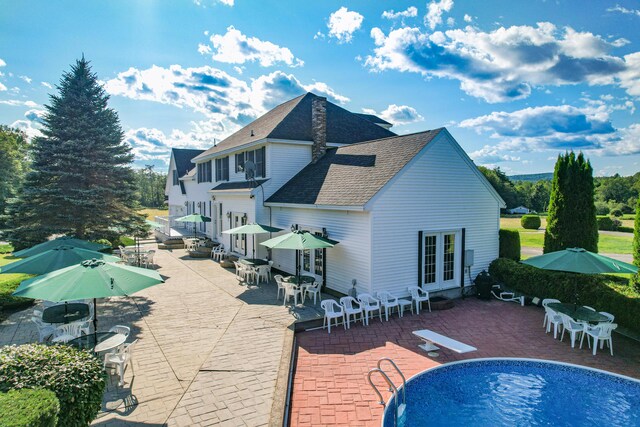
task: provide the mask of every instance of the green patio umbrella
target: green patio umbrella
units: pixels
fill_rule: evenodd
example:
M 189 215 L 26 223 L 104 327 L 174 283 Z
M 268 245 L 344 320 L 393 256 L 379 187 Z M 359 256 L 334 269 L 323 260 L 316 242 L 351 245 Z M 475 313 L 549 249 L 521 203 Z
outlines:
M 59 302 L 82 299 L 94 299 L 94 308 L 96 304 L 96 299 L 114 296 L 128 296 L 143 289 L 165 282 L 156 271 L 93 259 L 34 278 L 23 281 L 12 295 L 17 296 Z M 97 315 L 94 315 L 94 331 L 97 330 Z
M 196 223 L 200 223 L 205 222 L 203 223 L 211 222 L 211 218 L 198 214 L 189 214 L 191 215 L 184 216 L 176 219 L 175 221 L 188 222 L 193 222 L 194 224 L 194 238 L 198 237 L 197 236 L 196 231 Z
M 151 220 L 146 219 L 145 222 L 150 226 L 155 228 L 159 228 L 162 227 L 162 224 L 159 223 Z
M 249 234 L 253 235 L 253 258 L 255 258 L 255 234 L 261 234 L 282 231 L 282 229 L 274 227 L 264 225 L 256 223 L 251 223 L 244 225 L 224 231 L 222 232 L 225 234 Z
M 307 231 L 301 230 L 293 230 L 292 232 L 273 238 L 261 243 L 263 245 L 271 249 L 285 249 L 296 250 L 296 259 L 298 259 L 298 250 L 330 248 L 335 246 L 338 242 L 324 237 L 318 236 Z M 296 274 L 299 283 L 300 279 L 300 268 L 299 263 L 297 263 Z
M 74 265 L 86 260 L 96 259 L 100 259 L 104 261 L 115 262 L 121 261 L 119 257 L 98 252 L 66 245 L 61 245 L 46 251 L 8 264 L 0 268 L 0 273 L 20 273 L 41 275 Z
M 38 254 L 57 247 L 61 245 L 65 245 L 95 251 L 97 251 L 109 248 L 108 246 L 71 237 L 63 236 L 58 238 L 41 243 L 30 248 L 24 249 L 13 253 L 14 257 L 24 258 Z

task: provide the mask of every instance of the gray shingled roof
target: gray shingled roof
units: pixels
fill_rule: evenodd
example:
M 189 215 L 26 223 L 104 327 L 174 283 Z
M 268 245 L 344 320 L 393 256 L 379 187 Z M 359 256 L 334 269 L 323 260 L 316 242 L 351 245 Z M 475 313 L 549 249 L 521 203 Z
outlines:
M 256 180 L 255 182 L 251 181 L 231 182 L 224 182 L 211 189 L 210 191 L 228 191 L 248 189 L 252 189 L 257 187 L 267 181 L 267 179 L 262 180 Z
M 372 114 L 358 113 L 353 113 L 372 122 L 378 124 L 391 125 L 393 124 L 389 122 L 385 120 L 384 120 L 377 116 Z
M 184 149 L 172 148 L 172 152 L 179 177 L 183 177 L 190 171 L 194 168 L 194 164 L 191 161 L 193 158 L 204 152 L 204 150 L 190 149 Z
M 443 128 L 434 130 L 360 143 L 329 150 L 317 163 L 308 165 L 269 198 L 265 202 L 272 203 L 347 206 L 363 206 L 438 134 Z
M 284 103 L 276 107 L 211 148 L 199 156 L 200 158 L 266 138 L 306 141 L 312 141 L 311 124 L 311 110 L 312 100 L 318 96 L 312 93 L 307 93 Z M 357 114 L 352 113 L 330 102 L 327 102 L 327 142 L 332 143 L 350 144 L 358 142 L 395 136 L 395 133 L 381 127 Z

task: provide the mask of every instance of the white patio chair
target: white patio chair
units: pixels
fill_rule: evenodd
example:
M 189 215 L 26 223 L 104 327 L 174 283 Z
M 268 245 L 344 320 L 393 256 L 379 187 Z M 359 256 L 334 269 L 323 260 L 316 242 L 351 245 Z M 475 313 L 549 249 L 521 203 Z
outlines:
M 354 325 L 358 319 L 358 315 L 360 315 L 360 320 L 364 323 L 364 319 L 362 315 L 363 311 L 361 306 L 353 297 L 349 296 L 344 297 L 340 298 L 340 304 L 343 307 L 345 316 L 346 324 L 347 328 L 350 328 L 350 324 L 351 316 L 354 315 Z
M 54 332 L 56 328 L 54 325 L 47 323 L 43 322 L 41 317 L 42 313 L 40 313 L 40 317 L 32 316 L 31 320 L 36 326 L 38 330 L 39 338 L 39 342 L 44 342 L 47 337 L 51 336 Z
M 87 322 L 72 322 L 74 323 L 64 324 L 56 327 L 53 333 L 53 337 L 52 342 L 57 343 L 66 343 L 71 340 L 80 337 L 82 333 L 83 328 Z
M 277 290 L 277 299 L 279 299 L 281 290 L 284 294 L 284 279 L 282 275 L 275 275 L 274 278 L 275 282 L 276 280 Z
M 223 245 L 219 245 L 218 247 L 214 248 L 214 249 L 211 254 L 211 256 L 214 260 L 219 262 L 223 260 L 226 253 Z
M 120 258 L 124 261 L 126 261 L 125 248 L 125 247 L 121 245 L 117 248 L 119 248 L 119 252 Z
M 314 284 L 305 287 L 304 290 L 303 300 L 304 300 L 306 295 L 311 294 L 313 295 L 314 300 L 314 304 L 315 306 L 317 300 L 317 296 L 320 294 L 321 284 L 322 283 L 316 282 L 312 283 Z
M 273 260 L 268 260 L 268 269 L 269 279 L 273 278 L 272 277 L 272 269 L 274 262 Z
M 575 343 L 578 335 L 583 333 L 586 328 L 586 323 L 582 322 L 577 322 L 567 315 L 559 312 L 560 317 L 562 318 L 563 330 L 561 337 L 561 341 L 563 340 L 564 334 L 568 331 L 570 335 L 571 343 L 571 347 L 575 349 Z
M 235 271 L 236 278 L 240 281 L 244 281 L 246 278 L 246 272 L 243 264 L 238 263 L 240 262 L 234 261 Z
M 105 367 L 113 367 L 117 370 L 119 378 L 119 386 L 124 386 L 124 373 L 127 366 L 131 365 L 132 374 L 135 376 L 132 362 L 133 358 L 133 351 L 138 341 L 137 339 L 132 342 L 121 347 L 114 353 L 107 353 L 105 356 L 104 363 Z
M 331 324 L 331 320 L 335 319 L 336 327 L 338 324 L 338 319 L 342 319 L 344 329 L 346 329 L 343 307 L 334 300 L 321 300 L 320 306 L 325 312 L 323 323 L 323 329 L 328 325 L 328 332 L 330 335 Z
M 149 268 L 149 265 L 154 266 L 154 256 L 156 251 L 154 250 L 150 250 L 143 256 L 142 263 L 144 264 L 145 268 Z
M 582 348 L 582 341 L 587 334 L 587 342 L 589 342 L 589 337 L 594 338 L 593 352 L 594 357 L 597 351 L 598 343 L 600 341 L 600 348 L 603 349 L 605 341 L 608 345 L 610 350 L 610 352 L 613 357 L 612 338 L 612 331 L 616 329 L 618 325 L 615 323 L 604 322 L 594 326 L 587 325 L 584 331 L 584 333 L 581 339 L 581 343 L 580 347 Z
M 400 298 L 396 298 L 397 301 L 399 306 L 400 312 L 400 317 L 403 317 L 404 311 L 406 307 L 410 307 L 409 308 L 412 314 L 414 313 L 413 308 L 413 301 L 408 299 Z
M 596 312 L 596 309 L 592 307 L 588 306 L 584 306 L 582 307 L 591 311 Z
M 358 294 L 357 298 L 363 310 L 365 324 L 368 325 L 369 323 L 369 314 L 373 318 L 375 317 L 374 312 L 377 311 L 379 315 L 380 320 L 382 323 L 382 313 L 380 303 L 380 301 L 375 298 L 367 293 Z
M 431 312 L 430 300 L 429 296 L 429 292 L 422 289 L 416 286 L 411 286 L 407 288 L 410 293 L 412 300 L 416 307 L 416 312 L 418 315 L 423 301 L 429 302 L 428 303 L 429 312 Z
M 602 311 L 598 313 L 608 318 L 608 322 L 612 323 L 615 321 L 615 317 L 613 314 L 606 312 L 602 312 Z
M 264 282 L 268 283 L 269 279 L 269 271 L 270 267 L 267 265 L 263 265 L 256 267 L 256 272 L 257 280 L 258 284 L 264 280 Z
M 546 326 L 546 333 L 549 333 L 551 329 L 552 324 L 554 328 L 554 339 L 557 339 L 558 332 L 562 329 L 563 325 L 562 318 L 559 314 L 547 306 L 544 307 L 545 312 Z
M 302 291 L 299 287 L 292 283 L 283 282 L 284 292 L 284 298 L 283 305 L 285 305 L 292 296 L 294 299 L 294 305 L 298 305 L 298 297 L 302 298 Z
M 549 332 L 549 328 L 547 326 L 548 317 L 548 313 L 546 309 L 547 305 L 551 303 L 559 303 L 562 301 L 555 299 L 543 299 L 542 304 L 542 305 L 545 310 L 545 315 L 543 321 L 543 328 L 546 328 L 548 333 Z
M 109 332 L 114 332 L 120 334 L 125 335 L 125 340 L 130 334 L 130 329 L 128 326 L 122 325 L 115 325 L 109 329 Z
M 394 307 L 400 312 L 399 306 L 399 302 L 398 304 L 397 298 L 393 297 L 388 291 L 377 292 L 377 296 L 380 301 L 381 306 L 384 308 L 386 321 L 388 321 L 389 313 L 390 309 L 392 311 Z

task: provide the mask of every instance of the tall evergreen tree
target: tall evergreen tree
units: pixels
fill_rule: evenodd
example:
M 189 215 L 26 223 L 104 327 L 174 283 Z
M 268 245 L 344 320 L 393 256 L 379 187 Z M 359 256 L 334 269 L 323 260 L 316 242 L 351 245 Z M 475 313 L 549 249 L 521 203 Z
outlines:
M 547 225 L 544 241 L 544 253 L 552 252 L 572 247 L 580 247 L 593 252 L 598 252 L 598 231 L 594 200 L 594 193 L 593 170 L 589 161 L 585 159 L 582 153 L 577 156 L 572 152 L 559 156 L 555 166 L 548 212 Z
M 0 229 L 3 229 L 6 219 L 4 215 L 7 202 L 18 194 L 20 188 L 28 168 L 28 158 L 27 153 L 28 147 L 26 135 L 21 131 L 0 124 Z
M 139 229 L 144 220 L 136 211 L 136 194 L 134 174 L 130 165 L 133 159 L 130 147 L 123 142 L 123 134 L 117 113 L 107 105 L 109 97 L 99 84 L 96 74 L 92 73 L 88 61 L 83 58 L 74 63 L 69 72 L 64 73 L 57 88 L 59 94 L 51 95 L 44 122 L 43 137 L 34 139 L 31 146 L 32 170 L 27 176 L 22 193 L 12 208 L 11 214 L 13 229 L 9 237 L 16 249 L 39 242 L 54 234 L 71 234 L 80 238 L 91 239 L 113 236 L 115 230 L 127 232 Z

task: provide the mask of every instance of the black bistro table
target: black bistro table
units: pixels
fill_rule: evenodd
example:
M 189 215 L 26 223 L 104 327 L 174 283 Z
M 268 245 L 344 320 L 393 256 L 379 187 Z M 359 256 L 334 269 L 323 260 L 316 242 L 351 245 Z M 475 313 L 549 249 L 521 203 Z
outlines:
M 48 323 L 68 323 L 77 321 L 89 317 L 89 305 L 82 303 L 68 303 L 52 306 L 44 309 L 42 317 L 43 322 Z
M 284 278 L 283 280 L 288 283 L 291 283 L 297 285 L 314 284 L 312 283 L 316 280 L 314 277 L 306 275 L 301 275 L 299 281 L 297 276 L 289 276 Z
M 76 338 L 66 343 L 80 349 L 86 349 L 91 350 L 96 353 L 108 351 L 118 347 L 125 342 L 127 337 L 123 334 L 112 332 L 96 332 Z
M 607 317 L 595 311 L 593 311 L 582 306 L 570 303 L 549 303 L 548 307 L 557 312 L 565 314 L 575 320 L 591 323 L 609 322 Z

